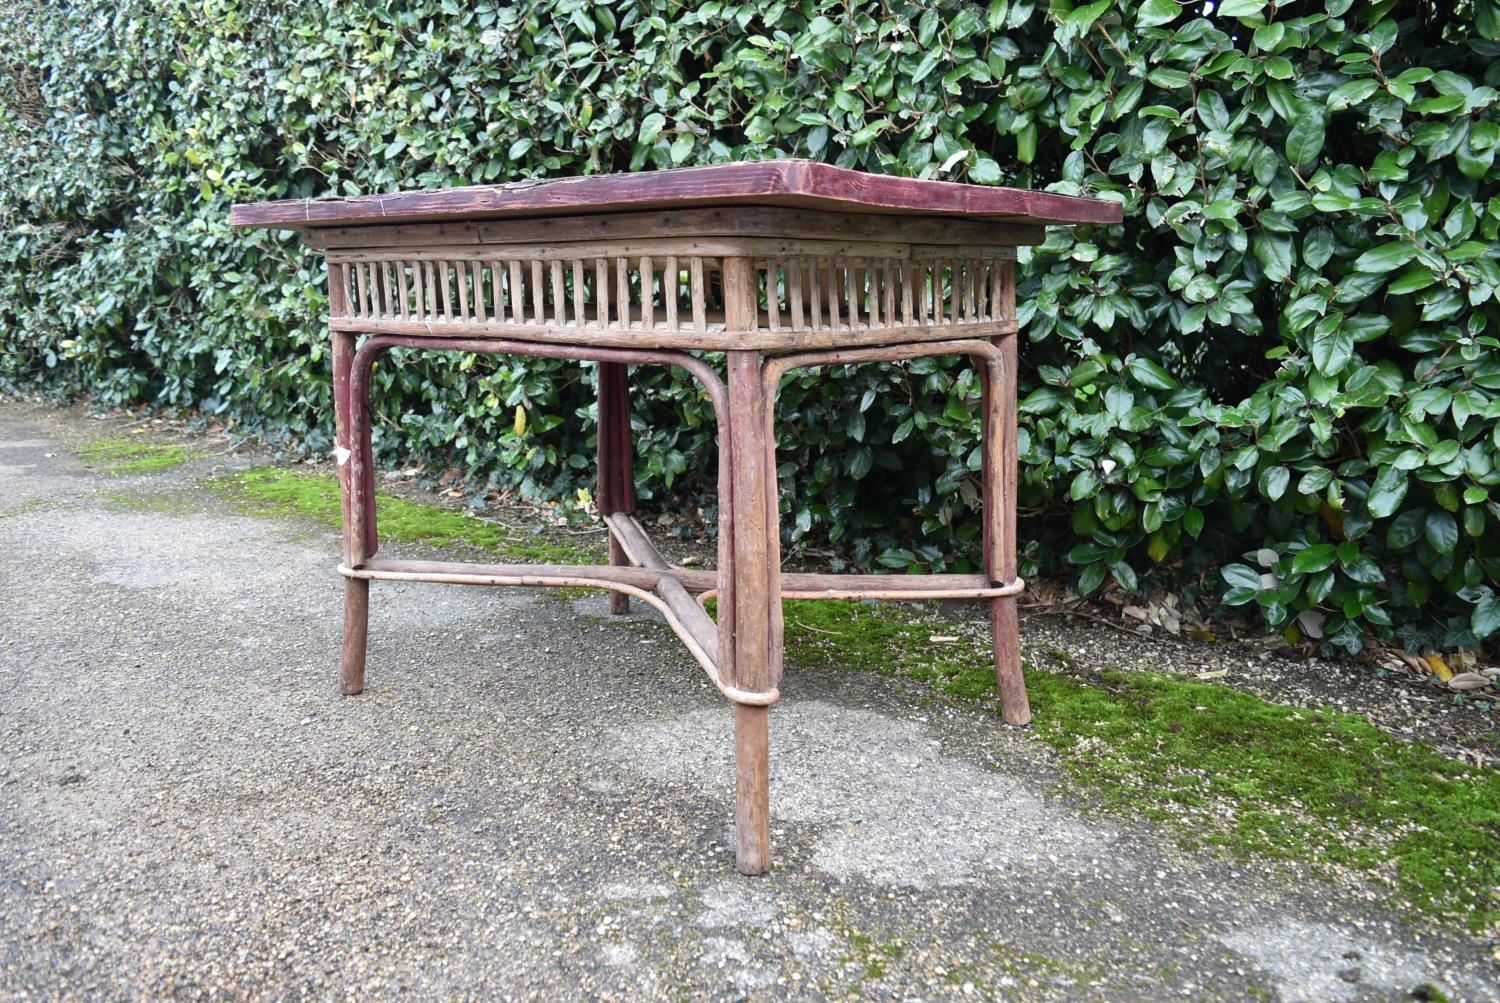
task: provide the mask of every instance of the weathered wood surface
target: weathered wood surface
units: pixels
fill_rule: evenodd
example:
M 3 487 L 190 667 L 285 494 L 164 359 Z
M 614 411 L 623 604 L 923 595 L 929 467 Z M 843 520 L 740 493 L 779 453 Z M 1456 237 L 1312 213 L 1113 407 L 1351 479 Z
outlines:
M 774 206 L 854 213 L 984 218 L 1026 225 L 1121 222 L 1120 203 L 1032 191 L 873 175 L 803 160 L 774 160 L 637 173 L 514 182 L 507 184 L 348 197 L 344 196 L 233 205 L 230 220 L 233 225 L 305 230 L 322 227 L 535 216 L 561 216 L 607 212 L 715 206 Z
M 1015 333 L 1015 321 L 959 323 L 914 324 L 909 327 L 850 327 L 842 323 L 819 330 L 730 330 L 709 315 L 692 328 L 669 329 L 660 324 L 653 330 L 643 330 L 637 321 L 629 329 L 548 325 L 478 324 L 461 325 L 432 321 L 350 317 L 338 318 L 329 324 L 334 331 L 409 336 L 415 341 L 466 339 L 523 339 L 540 344 L 626 349 L 648 345 L 665 349 L 692 351 L 726 351 L 749 350 L 775 352 L 838 345 L 882 345 L 898 339 L 903 342 L 940 341 L 999 333 Z
M 594 241 L 628 241 L 758 237 L 791 240 L 899 241 L 920 244 L 952 243 L 993 247 L 1014 247 L 1041 244 L 1045 239 L 1045 227 L 957 217 L 879 216 L 751 206 L 708 209 L 642 212 L 532 219 L 365 225 L 304 231 L 302 240 L 310 247 L 328 251 L 362 248 L 499 247 L 515 244 L 561 245 Z
M 618 513 L 626 515 L 634 511 L 635 499 L 627 365 L 622 363 L 602 362 L 598 364 L 597 440 L 598 454 L 598 480 L 595 500 L 598 510 L 608 516 Z M 616 590 L 610 594 L 610 611 L 614 616 L 629 613 L 629 596 Z M 628 557 L 612 534 L 609 541 L 610 564 L 617 565 L 628 564 Z M 575 286 L 575 311 L 580 307 Z M 561 290 L 557 290 L 557 300 L 561 300 Z
M 1018 339 L 1013 336 L 995 339 L 1001 354 L 998 378 L 987 391 L 994 400 L 988 408 L 993 423 L 985 438 L 1000 440 L 998 451 L 992 446 L 984 452 L 991 465 L 986 476 L 987 510 L 996 514 L 991 520 L 999 537 L 998 546 L 986 555 L 986 571 L 997 580 L 1011 580 L 1017 574 L 1017 541 L 1016 518 L 1019 470 L 1017 412 Z M 1004 720 L 1013 725 L 1027 725 L 1032 718 L 1022 670 L 1016 596 L 998 597 L 991 602 L 992 637 L 996 676 Z M 1014 297 L 1014 267 L 1006 270 L 1008 295 Z

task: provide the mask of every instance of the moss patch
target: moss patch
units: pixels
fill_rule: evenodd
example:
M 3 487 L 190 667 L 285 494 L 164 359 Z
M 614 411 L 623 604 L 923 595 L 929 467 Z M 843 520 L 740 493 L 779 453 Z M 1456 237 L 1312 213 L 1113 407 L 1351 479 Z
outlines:
M 192 458 L 193 452 L 185 446 L 156 443 L 141 438 L 123 437 L 108 437 L 90 441 L 80 446 L 78 451 L 85 462 L 109 473 L 128 474 L 156 472 L 177 467 Z
M 952 695 L 970 699 L 987 699 L 994 695 L 995 681 L 989 654 L 964 635 L 969 631 L 965 624 L 936 620 L 915 624 L 895 614 L 891 607 L 871 602 L 845 601 L 785 602 L 784 607 L 786 656 L 806 664 L 836 664 L 914 678 Z M 933 635 L 960 638 L 959 643 L 934 643 L 930 639 Z
M 598 561 L 600 554 L 516 531 L 460 511 L 406 501 L 377 490 L 376 497 L 377 522 L 382 540 L 443 546 L 465 545 L 515 560 L 551 563 L 574 563 Z M 216 487 L 232 498 L 257 506 L 295 513 L 337 529 L 341 524 L 341 506 L 338 483 L 332 476 L 300 473 L 272 467 L 260 467 L 214 481 Z
M 58 507 L 58 503 L 48 499 L 29 499 L 10 509 L 0 510 L 0 519 L 19 517 L 26 515 L 44 511 Z
M 1027 671 L 1027 684 L 1035 717 L 1035 734 L 1059 752 L 1069 772 L 1111 808 L 1178 825 L 1184 844 L 1216 844 L 1238 851 L 1362 869 L 1391 884 L 1399 895 L 1422 911 L 1464 918 L 1476 931 L 1500 920 L 1494 889 L 1500 880 L 1500 774 L 1456 763 L 1424 745 L 1399 741 L 1352 714 L 1277 705 L 1233 689 L 1159 674 L 1105 671 L 1086 681 L 1042 671 Z M 972 639 L 943 647 L 930 642 L 931 634 L 959 634 L 961 628 L 909 623 L 860 603 L 787 604 L 787 653 L 791 658 L 910 676 L 954 695 L 992 700 L 993 680 L 988 649 Z

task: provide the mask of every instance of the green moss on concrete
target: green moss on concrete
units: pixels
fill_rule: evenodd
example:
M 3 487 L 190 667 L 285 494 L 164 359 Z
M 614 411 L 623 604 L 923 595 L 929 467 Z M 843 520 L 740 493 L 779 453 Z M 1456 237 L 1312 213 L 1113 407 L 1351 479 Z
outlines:
M 981 651 L 969 636 L 967 625 L 934 619 L 917 624 L 903 618 L 887 604 L 852 601 L 785 602 L 784 607 L 786 650 L 789 658 L 806 663 L 834 663 L 917 679 L 950 694 L 969 699 L 984 699 L 993 695 L 996 686 L 987 650 Z M 933 636 L 960 637 L 960 643 L 934 643 L 929 639 Z
M 1464 766 L 1419 743 L 1407 743 L 1387 735 L 1362 718 L 1332 710 L 1316 711 L 1273 704 L 1233 689 L 1157 674 L 1107 671 L 1090 684 L 1038 671 L 1027 677 L 1040 736 L 1064 754 L 1070 773 L 1098 791 L 1106 803 L 1182 822 L 1208 842 L 1255 853 L 1360 868 L 1393 882 L 1398 893 L 1422 910 L 1464 915 L 1475 930 L 1500 919 L 1493 890 L 1500 878 L 1500 774 Z
M 376 497 L 377 522 L 382 541 L 449 546 L 460 545 L 494 552 L 498 557 L 543 563 L 585 563 L 598 560 L 600 555 L 538 537 L 525 535 L 460 511 L 406 501 L 377 490 Z M 215 486 L 231 497 L 259 507 L 294 513 L 334 528 L 341 526 L 341 506 L 338 484 L 333 476 L 295 472 L 274 467 L 259 467 L 217 480 Z
M 1177 825 L 1187 844 L 1199 841 L 1249 853 L 1362 869 L 1391 884 L 1397 894 L 1422 911 L 1461 916 L 1476 930 L 1500 920 L 1494 889 L 1500 876 L 1500 773 L 1459 764 L 1422 744 L 1402 742 L 1354 715 L 1273 704 L 1237 690 L 1161 674 L 1105 671 L 1086 681 L 1046 672 L 1027 672 L 1035 734 L 1058 751 L 1075 780 L 1093 790 L 1106 806 Z M 961 626 L 910 622 L 862 603 L 786 604 L 788 655 L 795 661 L 829 663 L 911 677 L 958 696 L 993 700 L 993 679 L 988 647 L 971 636 L 957 645 L 934 645 L 932 634 L 961 634 Z
M 45 511 L 59 507 L 59 503 L 46 499 L 29 499 L 10 509 L 0 510 L 0 519 L 19 517 Z
M 78 450 L 85 462 L 109 473 L 122 474 L 153 473 L 177 467 L 191 459 L 194 454 L 187 447 L 153 442 L 137 437 L 107 437 L 83 443 Z
M 166 491 L 137 487 L 121 490 L 104 490 L 91 494 L 89 498 L 96 501 L 108 510 L 114 512 L 141 512 L 157 514 L 182 515 L 198 513 L 204 511 L 202 496 L 194 489 L 174 489 Z

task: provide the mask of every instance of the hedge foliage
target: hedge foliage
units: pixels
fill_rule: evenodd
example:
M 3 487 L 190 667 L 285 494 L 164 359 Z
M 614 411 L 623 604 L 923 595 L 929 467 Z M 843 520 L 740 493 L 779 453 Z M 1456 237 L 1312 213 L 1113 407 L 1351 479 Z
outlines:
M 444 0 L 332 5 L 273 0 L 4 1 L 1 58 L 8 101 L 0 111 L 0 381 L 114 402 L 192 408 L 316 451 L 329 447 L 320 263 L 285 234 L 229 232 L 230 202 L 796 155 L 874 171 L 1103 195 L 1125 201 L 1125 225 L 1056 231 L 1024 261 L 1023 511 L 1027 572 L 1072 567 L 1081 589 L 1177 587 L 1259 607 L 1267 621 L 1354 651 L 1368 634 L 1398 631 L 1407 643 L 1467 643 L 1500 630 L 1500 345 L 1499 182 L 1500 15 L 1491 0 L 1320 2 L 1119 3 L 819 0 L 751 4 L 543 0 L 499 6 Z M 787 532 L 801 544 L 835 543 L 840 559 L 897 567 L 973 561 L 976 383 L 960 369 L 920 362 L 904 368 L 847 370 L 839 383 L 799 376 L 784 392 Z M 473 482 L 557 498 L 585 483 L 591 372 L 573 367 L 471 360 L 458 367 L 421 361 L 381 375 L 379 448 L 465 469 Z M 638 403 L 643 490 L 695 496 L 710 476 L 712 429 L 701 395 L 668 375 L 650 374 Z

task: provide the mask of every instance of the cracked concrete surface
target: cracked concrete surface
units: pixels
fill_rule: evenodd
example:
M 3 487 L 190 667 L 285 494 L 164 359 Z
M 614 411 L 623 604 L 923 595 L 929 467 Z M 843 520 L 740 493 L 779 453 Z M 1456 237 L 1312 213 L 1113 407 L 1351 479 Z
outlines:
M 611 619 L 604 598 L 378 583 L 373 590 L 369 690 L 355 699 L 335 691 L 341 596 L 336 536 L 298 521 L 230 512 L 203 484 L 218 460 L 142 477 L 89 472 L 65 446 L 92 427 L 85 418 L 0 404 L 0 997 L 8 999 L 276 999 L 1391 1000 L 1431 982 L 1457 1000 L 1500 1000 L 1500 984 L 1486 946 L 1436 924 L 1405 922 L 1358 880 L 1316 881 L 1291 866 L 1180 852 L 1151 825 L 1099 817 L 1085 792 L 1071 790 L 1043 745 L 980 709 L 935 699 L 897 681 L 789 666 L 782 704 L 772 711 L 774 874 L 751 880 L 733 873 L 730 710 L 650 611 Z

